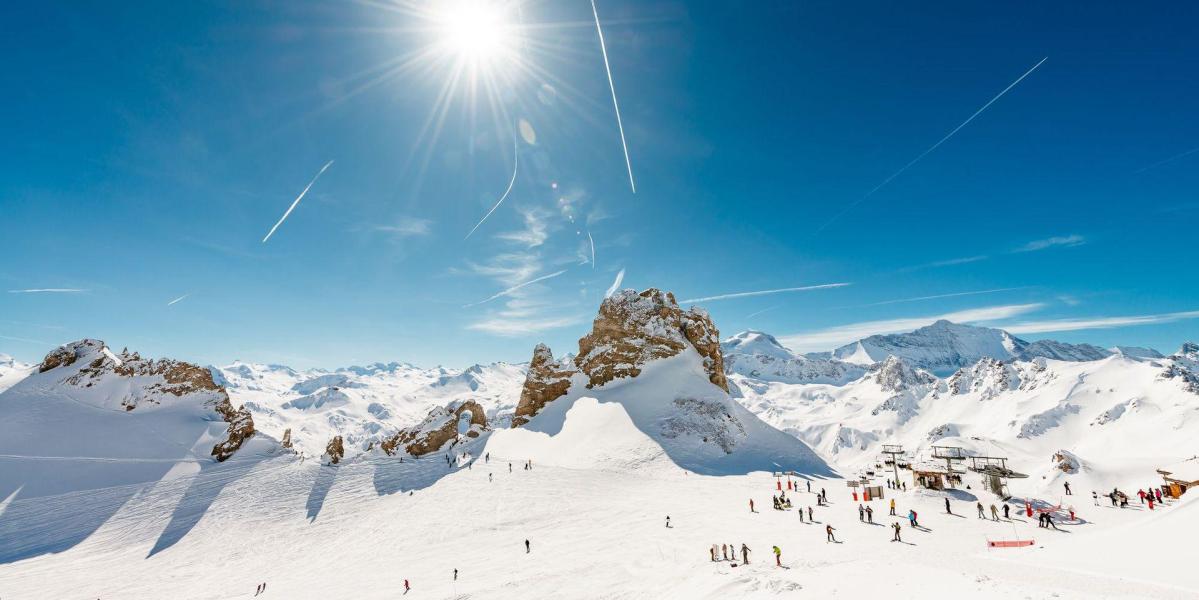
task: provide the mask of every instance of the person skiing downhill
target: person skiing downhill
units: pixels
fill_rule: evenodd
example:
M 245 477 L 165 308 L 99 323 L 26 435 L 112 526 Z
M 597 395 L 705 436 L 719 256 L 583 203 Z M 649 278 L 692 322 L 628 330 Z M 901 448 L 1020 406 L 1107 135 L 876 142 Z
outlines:
M 776 567 L 781 567 L 781 549 L 777 546 L 772 546 L 772 550 L 776 558 Z
M 749 501 L 749 505 L 751 512 L 756 512 L 754 509 L 754 502 L 751 498 Z
M 835 528 L 830 525 L 826 525 L 826 542 L 836 542 L 834 534 Z
M 979 502 L 976 503 L 977 513 L 979 519 L 985 519 L 984 507 L 980 500 Z
M 409 582 L 406 578 L 403 583 L 404 583 L 404 593 L 406 594 L 410 591 L 410 587 Z
M 742 560 L 743 564 L 749 564 L 748 556 L 750 552 L 750 550 L 747 545 L 743 543 L 741 547 L 742 556 Z

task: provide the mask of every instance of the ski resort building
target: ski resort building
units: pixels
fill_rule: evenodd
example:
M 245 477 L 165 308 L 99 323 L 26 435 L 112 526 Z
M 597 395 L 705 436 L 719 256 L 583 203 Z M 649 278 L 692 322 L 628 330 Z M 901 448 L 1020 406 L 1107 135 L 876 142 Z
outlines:
M 1162 475 L 1165 482 L 1165 488 L 1173 498 L 1177 498 L 1189 488 L 1199 487 L 1199 456 L 1197 456 L 1158 468 L 1157 472 Z

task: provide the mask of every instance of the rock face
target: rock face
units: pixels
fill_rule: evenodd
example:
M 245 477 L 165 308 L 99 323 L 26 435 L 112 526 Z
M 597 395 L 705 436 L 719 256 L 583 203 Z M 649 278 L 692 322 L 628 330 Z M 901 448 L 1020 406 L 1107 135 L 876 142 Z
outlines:
M 213 447 L 211 455 L 221 462 L 232 456 L 255 433 L 253 420 L 249 411 L 244 407 L 234 407 L 226 390 L 215 382 L 209 370 L 190 363 L 168 359 L 143 359 L 139 354 L 123 350 L 119 355 L 114 353 L 101 340 L 85 339 L 58 347 L 49 353 L 38 367 L 39 373 L 46 373 L 73 365 L 80 361 L 86 361 L 86 365 L 62 380 L 61 384 L 81 388 L 100 388 L 113 395 L 103 399 L 105 404 L 118 406 L 128 413 L 142 406 L 153 406 L 179 399 L 193 399 L 199 401 L 216 413 L 228 424 L 226 438 Z
M 410 428 L 404 429 L 381 442 L 380 447 L 387 455 L 394 455 L 401 446 L 411 456 L 419 457 L 440 450 L 447 443 L 459 438 L 458 424 L 463 413 L 470 413 L 470 426 L 464 435 L 469 438 L 476 438 L 488 429 L 485 412 L 482 406 L 472 400 L 433 409 L 422 423 Z
M 677 355 L 692 347 L 702 359 L 709 381 L 725 391 L 729 390 L 718 331 L 706 311 L 696 307 L 684 312 L 678 305 L 673 294 L 652 288 L 643 291 L 623 290 L 603 300 L 593 324 L 593 330 L 579 340 L 579 352 L 573 361 L 555 361 L 549 348 L 541 343 L 535 348 L 512 427 L 523 425 L 547 404 L 564 395 L 569 390 L 574 375 L 582 374 L 588 388 L 601 386 L 615 379 L 638 376 L 647 362 Z
M 638 376 L 643 365 L 653 360 L 677 355 L 690 344 L 703 358 L 710 382 L 728 391 L 718 332 L 705 310 L 695 307 L 688 311 L 682 311 L 671 293 L 651 288 L 639 293 L 633 290 L 623 290 L 604 300 L 594 321 L 592 332 L 580 339 L 575 365 L 588 377 L 588 388 L 604 384 L 616 378 Z
M 341 436 L 334 436 L 327 445 L 325 455 L 328 462 L 335 465 L 339 463 L 344 457 L 345 452 L 344 449 L 343 440 Z
M 517 407 L 512 422 L 512 427 L 518 427 L 524 424 L 547 404 L 565 394 L 570 387 L 572 375 L 578 371 L 572 362 L 568 361 L 562 364 L 555 360 L 549 347 L 539 343 L 535 348 Z

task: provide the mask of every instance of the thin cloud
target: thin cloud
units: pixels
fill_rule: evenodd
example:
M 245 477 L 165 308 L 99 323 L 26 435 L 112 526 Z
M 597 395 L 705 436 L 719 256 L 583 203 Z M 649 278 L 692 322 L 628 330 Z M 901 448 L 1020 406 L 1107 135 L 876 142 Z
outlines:
M 595 244 L 591 234 L 588 229 L 587 234 L 590 246 L 590 260 L 593 270 L 595 267 Z
M 191 293 L 187 293 L 172 300 L 167 303 L 166 306 L 171 306 L 185 299 L 191 295 Z
M 1023 322 L 1003 327 L 1007 331 L 1017 334 L 1023 334 L 1101 329 L 1131 326 L 1167 323 L 1199 318 L 1199 310 L 1159 314 L 1069 319 L 1061 319 Z
M 764 309 L 754 312 L 744 317 L 747 320 L 760 315 L 766 312 L 774 310 L 783 306 L 780 304 Z
M 8 293 L 21 294 L 59 293 L 65 293 L 69 294 L 76 293 L 85 293 L 91 290 L 86 289 L 70 288 L 35 288 L 33 289 L 20 289 L 8 290 Z
M 485 332 L 495 335 L 507 337 L 519 337 L 547 330 L 570 326 L 580 323 L 583 318 L 575 316 L 541 319 L 491 318 L 467 325 L 468 329 Z
M 266 243 L 269 239 L 278 228 L 288 217 L 296 207 L 300 201 L 306 194 L 328 167 L 335 161 L 331 160 L 323 166 L 303 190 L 296 198 L 276 224 L 270 230 L 267 235 L 263 238 L 262 243 Z
M 382 225 L 374 227 L 375 231 L 387 233 L 397 237 L 407 237 L 424 236 L 430 234 L 432 221 L 427 219 L 403 217 L 394 225 Z
M 54 345 L 53 343 L 44 341 L 18 337 L 9 336 L 5 335 L 0 335 L 0 339 L 11 341 L 48 346 Z
M 501 291 L 483 300 L 465 305 L 462 308 L 466 308 L 486 303 L 501 297 L 507 296 L 527 286 L 565 274 L 566 270 L 561 270 L 556 272 L 535 278 L 516 285 Z
M 683 300 L 682 303 L 693 303 L 751 297 L 775 294 L 780 293 L 804 291 L 837 288 L 852 285 L 849 283 L 833 283 L 825 284 L 777 289 L 733 293 Z
M 1199 146 L 1171 157 L 1137 170 L 1133 174 L 1139 174 L 1149 170 L 1169 164 L 1178 161 L 1199 151 Z
M 1058 236 L 1032 241 L 1012 251 L 1018 253 L 1038 251 L 1054 247 L 1072 247 L 1085 244 L 1086 240 L 1082 235 L 1075 234 L 1064 236 Z
M 1047 56 L 1042 59 L 977 110 L 968 118 L 930 147 L 872 189 L 864 196 L 851 204 L 817 229 L 816 233 L 819 233 L 888 184 L 951 138 L 959 131 L 972 121 L 1035 70 L 1049 58 Z
M 899 269 L 900 272 L 907 272 L 929 268 L 934 268 L 966 264 L 983 261 L 991 258 L 986 255 L 977 255 L 975 256 L 963 257 L 936 261 L 924 264 Z
M 781 344 L 797 352 L 824 351 L 873 335 L 906 332 L 914 330 L 940 320 L 947 320 L 958 323 L 976 323 L 994 321 L 1010 318 L 1038 310 L 1045 306 L 1041 303 L 991 306 L 926 316 L 869 321 L 836 326 L 828 328 L 779 337 Z
M 539 210 L 522 210 L 525 228 L 517 231 L 503 232 L 495 235 L 496 239 L 512 242 L 531 248 L 541 246 L 548 237 L 548 225 L 545 214 Z
M 614 281 L 605 293 L 604 297 L 606 298 L 611 297 L 614 293 L 620 289 L 625 273 L 625 269 L 622 268 L 617 274 Z
M 889 300 L 859 305 L 857 307 L 876 306 L 923 301 L 938 299 L 979 295 L 1026 289 L 1026 286 L 1002 288 L 959 292 L 933 295 Z

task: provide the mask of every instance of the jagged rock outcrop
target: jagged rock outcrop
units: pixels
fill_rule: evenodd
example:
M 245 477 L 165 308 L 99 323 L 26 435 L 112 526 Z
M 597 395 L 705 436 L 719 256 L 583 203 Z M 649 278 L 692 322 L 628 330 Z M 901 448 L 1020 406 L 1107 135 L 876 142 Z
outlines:
M 701 355 L 710 381 L 727 392 L 728 388 L 719 341 L 719 333 L 706 311 L 697 307 L 684 312 L 678 305 L 672 293 L 651 288 L 639 293 L 634 290 L 622 290 L 605 299 L 593 324 L 592 332 L 580 339 L 575 365 L 588 377 L 588 388 L 598 386 L 617 378 L 637 376 L 645 364 L 653 360 L 677 355 L 690 345 Z
M 1199 394 L 1199 344 L 1188 342 L 1183 344 L 1178 352 L 1166 358 L 1166 364 L 1159 378 L 1180 381 L 1185 390 L 1195 394 Z
M 1067 474 L 1074 474 L 1078 473 L 1081 466 L 1081 461 L 1071 452 L 1064 450 L 1059 450 L 1052 455 L 1052 460 L 1056 468 Z
M 105 397 L 102 402 L 120 407 L 128 413 L 143 405 L 159 405 L 173 397 L 195 399 L 219 415 L 228 425 L 226 437 L 213 447 L 211 455 L 219 461 L 224 461 L 234 454 L 255 432 L 252 416 L 245 407 L 234 407 L 226 390 L 215 382 L 210 370 L 187 362 L 168 359 L 145 359 L 135 352 L 131 353 L 126 349 L 119 354 L 113 353 L 102 340 L 85 339 L 58 347 L 47 355 L 38 368 L 40 374 L 75 365 L 79 361 L 87 361 L 85 365 L 62 379 L 60 384 L 83 388 L 98 387 L 105 390 L 119 390 L 121 395 Z M 123 385 L 109 385 L 113 379 L 133 380 Z
M 481 405 L 473 401 L 466 401 L 461 403 L 452 403 L 444 407 L 434 408 L 420 424 L 400 431 L 381 442 L 380 447 L 387 455 L 394 455 L 401 446 L 409 455 L 419 457 L 440 450 L 447 443 L 459 438 L 458 424 L 463 413 L 470 413 L 470 426 L 464 435 L 469 438 L 478 438 L 488 427 L 485 412 Z
M 563 363 L 555 361 L 549 347 L 540 343 L 534 349 L 519 402 L 512 420 L 512 427 L 520 427 L 538 413 L 545 405 L 563 395 L 570 389 L 572 375 L 579 371 L 570 360 Z
M 339 463 L 344 457 L 345 453 L 342 436 L 334 436 L 327 445 L 324 458 L 329 463 L 335 465 Z
M 1003 361 L 988 357 L 984 357 L 970 367 L 958 369 L 947 381 L 947 385 L 951 393 L 960 395 L 978 391 L 982 400 L 990 399 L 1006 391 L 1019 388 L 1021 383 L 1020 375 L 1017 369 Z
M 555 361 L 548 347 L 540 343 L 535 349 L 513 422 L 513 428 L 524 424 L 547 404 L 567 392 L 576 373 L 584 375 L 588 389 L 603 385 L 615 379 L 640 375 L 643 366 L 653 360 L 675 356 L 689 347 L 694 349 L 702 359 L 709 381 L 727 392 L 729 388 L 718 331 L 707 312 L 697 306 L 685 311 L 680 308 L 672 293 L 651 288 L 641 292 L 629 289 L 619 291 L 602 301 L 591 332 L 579 340 L 579 352 L 573 361 Z
M 899 392 L 918 386 L 931 384 L 936 382 L 936 377 L 925 371 L 913 368 L 896 356 L 890 355 L 883 362 L 872 366 L 870 370 L 874 375 L 874 380 L 884 391 Z

